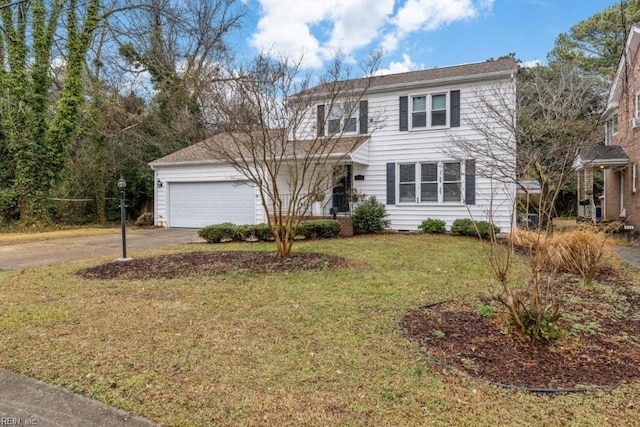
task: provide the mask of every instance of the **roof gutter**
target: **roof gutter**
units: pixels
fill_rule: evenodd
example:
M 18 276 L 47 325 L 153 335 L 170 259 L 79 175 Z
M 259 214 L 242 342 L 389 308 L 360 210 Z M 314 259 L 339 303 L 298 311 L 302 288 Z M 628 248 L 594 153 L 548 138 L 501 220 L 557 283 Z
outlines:
M 405 88 L 410 88 L 416 86 L 424 87 L 425 86 L 436 86 L 453 83 L 462 82 L 480 82 L 488 80 L 494 80 L 499 77 L 504 78 L 512 78 L 518 70 L 506 70 L 504 71 L 500 71 L 488 73 L 465 76 L 449 77 L 424 81 L 419 81 L 380 86 L 376 86 L 369 88 L 369 92 L 382 92 L 393 91 Z

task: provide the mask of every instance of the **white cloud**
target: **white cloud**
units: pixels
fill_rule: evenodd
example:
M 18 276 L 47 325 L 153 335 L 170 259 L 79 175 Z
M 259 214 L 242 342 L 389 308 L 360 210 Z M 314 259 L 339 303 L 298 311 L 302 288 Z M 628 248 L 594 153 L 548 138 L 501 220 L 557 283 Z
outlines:
M 402 54 L 403 62 L 391 62 L 388 68 L 385 69 L 381 69 L 376 72 L 376 75 L 384 75 L 401 73 L 406 72 L 413 71 L 419 68 L 418 64 L 413 62 L 408 54 Z
M 262 8 L 256 31 L 251 37 L 250 42 L 258 50 L 298 59 L 303 58 L 302 65 L 307 68 L 320 68 L 323 62 L 339 51 L 348 57 L 359 49 L 368 48 L 373 51 L 373 45 L 379 45 L 388 53 L 392 53 L 404 38 L 415 32 L 432 31 L 456 21 L 474 18 L 480 11 L 492 8 L 493 0 L 325 0 L 257 0 Z
M 538 66 L 542 65 L 542 64 L 541 60 L 537 59 L 529 61 L 523 61 L 520 65 L 521 67 L 528 68 L 534 68 Z

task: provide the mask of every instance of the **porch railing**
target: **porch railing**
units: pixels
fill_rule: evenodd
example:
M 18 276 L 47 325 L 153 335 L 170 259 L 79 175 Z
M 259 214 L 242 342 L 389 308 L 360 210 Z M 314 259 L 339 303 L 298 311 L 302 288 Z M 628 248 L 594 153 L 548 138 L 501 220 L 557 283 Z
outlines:
M 291 194 L 281 193 L 280 195 L 280 199 L 282 203 L 282 213 L 286 215 L 289 214 L 289 209 L 291 197 Z M 267 208 L 270 215 L 274 213 L 273 208 L 272 200 L 268 198 L 267 203 Z M 311 208 L 310 206 L 304 214 L 305 215 L 312 215 Z M 303 198 L 306 195 L 302 195 Z

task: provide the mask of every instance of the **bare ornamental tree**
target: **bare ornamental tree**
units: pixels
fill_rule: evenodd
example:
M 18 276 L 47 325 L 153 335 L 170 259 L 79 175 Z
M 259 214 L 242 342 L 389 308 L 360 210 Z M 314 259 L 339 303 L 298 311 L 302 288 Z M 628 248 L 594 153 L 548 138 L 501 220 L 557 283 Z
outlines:
M 233 72 L 236 78 L 217 82 L 212 110 L 217 122 L 219 134 L 207 140 L 207 147 L 213 158 L 227 163 L 256 186 L 267 221 L 276 243 L 278 255 L 283 258 L 290 256 L 298 225 L 309 212 L 314 202 L 323 198 L 327 191 L 334 186 L 340 170 L 352 151 L 366 140 L 374 128 L 375 118 L 368 114 L 364 97 L 371 84 L 379 62 L 379 55 L 373 55 L 363 67 L 365 78 L 350 79 L 351 70 L 338 59 L 333 60 L 319 84 L 312 87 L 311 75 L 301 76 L 300 63 L 287 59 L 277 60 L 264 56 L 259 56 L 250 67 Z M 360 133 L 352 132 L 356 120 L 360 121 Z
M 456 149 L 468 156 L 480 159 L 477 173 L 507 182 L 514 180 L 519 187 L 523 181 L 530 180 L 539 183 L 539 193 L 522 208 L 526 212 L 537 212 L 539 220 L 534 229 L 535 237 L 529 247 L 528 256 L 531 276 L 523 290 L 514 288 L 511 273 L 514 237 L 510 239 L 511 246 L 505 246 L 493 237 L 491 243 L 485 247 L 491 269 L 502 287 L 494 296 L 507 308 L 517 332 L 534 340 L 544 339 L 553 334 L 559 314 L 559 300 L 542 274 L 550 262 L 551 251 L 540 249 L 552 232 L 553 220 L 556 216 L 555 203 L 559 195 L 573 176 L 572 166 L 578 147 L 597 143 L 600 136 L 597 125 L 602 107 L 602 93 L 594 80 L 580 75 L 572 67 L 556 65 L 551 67 L 520 68 L 516 81 L 517 93 L 508 85 L 479 89 L 475 95 L 477 100 L 466 119 L 466 124 L 478 137 L 474 140 L 452 137 Z M 514 215 L 517 211 L 516 200 L 512 200 Z

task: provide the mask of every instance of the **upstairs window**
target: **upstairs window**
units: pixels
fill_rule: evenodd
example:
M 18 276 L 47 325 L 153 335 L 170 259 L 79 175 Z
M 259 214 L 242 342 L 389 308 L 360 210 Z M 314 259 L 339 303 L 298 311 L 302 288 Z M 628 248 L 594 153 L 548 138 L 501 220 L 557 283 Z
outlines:
M 440 93 L 438 94 L 418 95 L 412 96 L 410 105 L 411 129 L 421 129 L 448 126 L 448 93 Z
M 317 105 L 318 136 L 329 136 L 344 133 L 348 134 L 355 133 L 367 134 L 368 130 L 368 102 L 364 100 L 357 103 L 349 102 L 339 103 L 335 103 L 331 105 Z
M 412 122 L 412 128 L 419 128 L 427 126 L 427 96 L 413 96 L 412 99 L 412 110 L 411 114 Z
M 340 104 L 334 104 L 330 107 L 327 120 L 328 122 L 328 134 L 331 135 L 336 134 L 340 132 L 340 127 L 342 119 L 342 109 Z
M 346 103 L 343 105 L 344 111 L 344 133 L 353 133 L 357 132 L 358 112 L 357 108 L 351 103 Z
M 431 99 L 432 103 L 431 108 L 431 126 L 446 126 L 447 122 L 446 120 L 447 116 L 447 109 L 446 94 L 439 94 L 435 95 L 432 95 Z
M 613 145 L 613 140 L 614 135 L 618 132 L 618 116 L 619 115 L 615 114 L 605 122 L 605 145 Z

